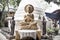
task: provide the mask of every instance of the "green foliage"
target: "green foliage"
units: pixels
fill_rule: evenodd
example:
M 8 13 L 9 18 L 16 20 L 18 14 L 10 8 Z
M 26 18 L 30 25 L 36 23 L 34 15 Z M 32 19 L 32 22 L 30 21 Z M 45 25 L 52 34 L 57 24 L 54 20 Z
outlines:
M 15 5 L 15 1 L 14 0 L 10 0 L 10 4 L 13 5 Z
M 7 0 L 1 0 L 1 3 L 4 7 L 6 4 Z
M 17 1 L 17 5 L 18 7 L 21 0 L 17 0 L 16 3 Z
M 15 6 L 13 7 L 19 6 L 19 4 L 21 0 L 10 0 L 9 3 L 9 4 Z
M 0 0 L 0 4 L 3 4 L 1 5 L 3 6 L 0 5 L 0 6 L 2 9 L 2 13 L 0 23 L 0 27 L 4 26 L 4 22 L 6 13 L 4 13 L 5 8 L 6 6 L 9 7 L 9 5 L 13 5 L 14 7 L 19 5 L 19 4 L 21 0 Z
M 4 14 L 5 7 L 7 4 L 7 0 L 0 0 L 0 5 L 1 3 L 3 7 L 2 8 L 2 9 L 1 13 L 2 11 L 1 15 L 0 26 L 1 27 L 5 26 L 4 25 L 5 13 Z
M 47 28 L 47 32 L 51 32 L 51 33 L 55 31 L 51 28 Z
M 0 20 L 0 28 L 3 27 L 3 24 Z
M 59 28 L 58 27 L 54 27 L 54 31 L 59 30 Z

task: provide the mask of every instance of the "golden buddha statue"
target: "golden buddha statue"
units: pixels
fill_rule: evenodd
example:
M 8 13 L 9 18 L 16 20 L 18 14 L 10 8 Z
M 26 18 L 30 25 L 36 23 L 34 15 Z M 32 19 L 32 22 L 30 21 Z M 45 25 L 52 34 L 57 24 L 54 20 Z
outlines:
M 27 6 L 26 4 L 24 11 L 25 9 L 26 15 L 24 17 L 24 22 L 21 22 L 20 25 L 21 29 L 25 29 L 32 30 L 36 30 L 37 28 L 37 22 L 34 21 L 34 15 L 31 13 L 34 11 L 34 7 L 32 5 L 28 4 Z

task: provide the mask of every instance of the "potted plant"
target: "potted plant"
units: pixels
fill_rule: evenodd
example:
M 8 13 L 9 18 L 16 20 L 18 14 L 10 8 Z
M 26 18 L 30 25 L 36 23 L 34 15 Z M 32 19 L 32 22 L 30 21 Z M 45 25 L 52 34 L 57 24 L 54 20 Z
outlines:
M 58 35 L 59 28 L 58 27 L 54 27 L 55 34 Z
M 53 33 L 55 31 L 51 28 L 47 28 L 47 33 L 48 35 Z

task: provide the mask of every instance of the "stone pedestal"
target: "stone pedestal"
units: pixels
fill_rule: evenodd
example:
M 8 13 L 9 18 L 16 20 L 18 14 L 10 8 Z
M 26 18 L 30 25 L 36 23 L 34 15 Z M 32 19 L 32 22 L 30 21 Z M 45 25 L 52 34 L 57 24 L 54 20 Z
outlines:
M 17 32 L 20 34 L 16 34 L 16 39 L 19 39 L 20 36 L 20 39 L 22 39 L 23 37 L 31 37 L 34 38 L 36 40 L 36 37 L 38 37 L 39 40 L 41 39 L 41 31 L 40 30 L 18 30 Z M 17 36 L 17 35 L 19 35 L 19 36 Z M 18 37 L 18 38 L 17 38 Z

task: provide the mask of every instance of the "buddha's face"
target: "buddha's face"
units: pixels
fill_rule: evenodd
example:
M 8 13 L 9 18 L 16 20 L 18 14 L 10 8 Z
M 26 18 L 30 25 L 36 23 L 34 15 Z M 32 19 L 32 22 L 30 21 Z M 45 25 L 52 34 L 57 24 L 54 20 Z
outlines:
M 31 7 L 29 5 L 26 9 L 26 10 L 29 14 L 31 10 Z
M 25 6 L 25 12 L 28 13 L 32 13 L 34 9 L 35 8 L 31 5 L 29 4 Z

